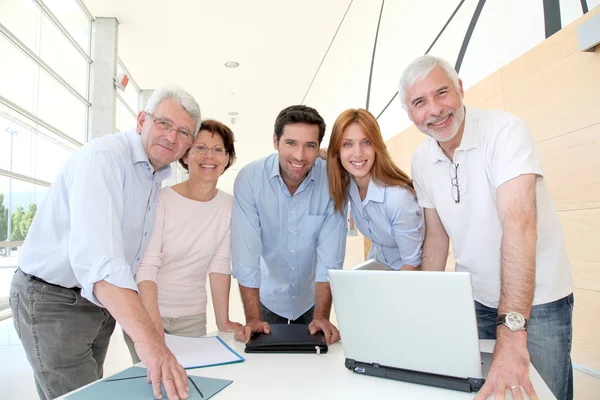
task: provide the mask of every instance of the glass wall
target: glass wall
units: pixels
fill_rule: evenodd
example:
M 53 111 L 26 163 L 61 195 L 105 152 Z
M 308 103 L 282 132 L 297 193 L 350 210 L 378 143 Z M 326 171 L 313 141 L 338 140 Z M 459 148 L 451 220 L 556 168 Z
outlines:
M 125 72 L 129 78 L 129 82 L 124 92 L 117 88 L 116 103 L 116 132 L 126 131 L 135 127 L 137 115 L 140 110 L 140 90 L 121 60 L 119 58 L 117 65 L 117 76 Z
M 91 20 L 88 13 L 77 0 L 0 0 L 0 52 L 2 60 L 0 64 L 0 272 L 16 267 L 18 249 L 25 237 L 37 208 L 65 162 L 87 139 L 87 128 L 89 100 L 89 85 Z M 7 296 L 8 283 L 0 279 L 0 298 Z M 2 277 L 11 275 L 2 273 Z

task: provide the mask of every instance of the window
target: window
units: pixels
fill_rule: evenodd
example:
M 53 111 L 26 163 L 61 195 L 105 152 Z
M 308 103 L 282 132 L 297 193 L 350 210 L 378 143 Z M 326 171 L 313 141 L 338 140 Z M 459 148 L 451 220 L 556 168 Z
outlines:
M 118 92 L 127 105 L 137 114 L 140 110 L 140 106 L 139 101 L 140 93 L 139 89 L 136 85 L 129 73 L 127 73 L 130 79 L 128 84 L 124 92 Z M 117 66 L 117 75 L 118 75 L 126 71 L 119 59 Z
M 41 71 L 39 82 L 38 111 L 38 115 L 40 118 L 79 142 L 83 143 L 86 138 L 87 115 L 86 110 L 87 106 L 83 103 L 45 71 Z
M 37 87 L 36 83 L 39 67 L 27 56 L 23 53 L 3 36 L 0 34 L 0 53 L 2 56 L 2 62 L 0 62 L 0 96 L 4 97 L 30 113 L 34 113 L 34 100 Z
M 88 63 L 72 44 L 47 16 L 42 16 L 41 23 L 40 54 L 41 59 L 45 62 L 79 93 L 83 96 L 87 96 L 87 87 Z
M 121 132 L 126 131 L 135 127 L 136 125 L 136 117 L 126 106 L 124 102 L 117 97 L 116 106 L 116 131 Z
M 135 127 L 136 126 L 137 116 L 140 110 L 140 91 L 130 74 L 122 64 L 121 60 L 118 60 L 117 67 L 117 76 L 125 71 L 129 77 L 129 81 L 124 92 L 117 88 L 116 107 L 116 116 L 115 120 L 116 128 L 116 132 L 126 131 Z
M 12 273 L 4 274 L 17 266 L 18 246 L 24 239 L 39 205 L 64 164 L 87 138 L 87 132 L 91 20 L 88 13 L 78 0 L 0 0 L 0 100 L 0 273 L 0 299 L 7 297 Z M 11 245 L 1 246 L 7 240 Z
M 41 11 L 34 1 L 14 0 L 2 0 L 0 3 L 0 22 L 14 35 L 30 49 L 35 49 L 36 42 L 38 34 L 37 26 Z
M 89 55 L 90 53 L 91 22 L 87 14 L 75 0 L 44 0 L 45 4 L 85 52 Z

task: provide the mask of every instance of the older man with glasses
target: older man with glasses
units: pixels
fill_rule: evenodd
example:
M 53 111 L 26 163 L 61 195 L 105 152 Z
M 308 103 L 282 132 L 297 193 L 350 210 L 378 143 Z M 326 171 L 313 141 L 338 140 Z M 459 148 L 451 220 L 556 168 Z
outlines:
M 497 339 L 493 362 L 485 385 L 478 394 L 477 399 L 486 399 L 492 394 L 501 399 L 509 389 L 514 399 L 523 399 L 523 390 L 532 398 L 537 398 L 529 378 L 529 361 L 533 364 L 558 400 L 573 399 L 573 378 L 571 360 L 573 290 L 570 264 L 565 250 L 560 223 L 544 179 L 538 150 L 524 121 L 505 112 L 473 109 L 464 105 L 462 83 L 453 67 L 444 60 L 431 56 L 422 56 L 413 61 L 402 74 L 399 90 L 399 97 L 404 108 L 419 130 L 430 137 L 412 155 L 412 174 L 419 202 L 424 209 L 426 230 L 422 264 L 423 270 L 445 270 L 450 239 L 453 245 L 457 271 L 467 271 L 471 274 L 480 339 Z
M 149 241 L 154 223 L 158 192 L 162 182 L 171 172 L 169 164 L 179 159 L 190 147 L 200 125 L 200 109 L 193 97 L 180 88 L 169 87 L 156 90 L 149 100 L 146 110 L 138 113 L 136 130 L 107 135 L 89 142 L 67 162 L 51 187 L 33 221 L 21 251 L 20 263 L 12 282 L 10 298 L 15 328 L 34 372 L 36 386 L 41 399 L 53 399 L 101 378 L 110 338 L 117 321 L 134 342 L 138 354 L 147 367 L 155 396 L 161 399 L 161 383 L 170 399 L 188 398 L 188 386 L 186 374 L 156 330 L 138 295 L 138 287 L 134 278 Z

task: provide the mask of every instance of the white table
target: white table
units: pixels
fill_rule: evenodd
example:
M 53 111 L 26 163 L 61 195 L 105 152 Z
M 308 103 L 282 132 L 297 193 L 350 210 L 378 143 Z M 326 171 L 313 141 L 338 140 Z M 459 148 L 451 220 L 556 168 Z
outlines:
M 252 399 L 356 399 L 435 399 L 454 400 L 473 399 L 475 394 L 442 389 L 369 376 L 359 375 L 345 368 L 342 344 L 338 342 L 330 346 L 327 354 L 244 354 L 245 344 L 233 340 L 233 334 L 219 332 L 218 335 L 247 361 L 241 363 L 186 371 L 191 375 L 232 380 L 232 384 L 214 397 L 219 400 L 247 398 Z M 540 400 L 556 400 L 535 369 L 531 365 L 530 376 Z M 494 341 L 480 341 L 481 351 L 493 352 Z

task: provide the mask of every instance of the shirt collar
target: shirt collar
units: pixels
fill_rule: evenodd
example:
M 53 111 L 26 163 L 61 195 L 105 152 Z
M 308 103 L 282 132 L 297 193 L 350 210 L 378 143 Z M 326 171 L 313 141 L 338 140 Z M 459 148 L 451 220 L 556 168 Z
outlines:
M 130 145 L 130 150 L 133 163 L 136 164 L 142 162 L 150 164 L 148 157 L 145 151 L 141 142 L 141 135 L 134 129 L 127 131 L 127 139 Z
M 475 110 L 465 106 L 465 124 L 462 138 L 460 143 L 456 150 L 469 150 L 477 147 L 479 136 L 477 131 L 478 123 L 478 119 L 476 115 Z M 429 162 L 434 163 L 440 161 L 448 161 L 446 156 L 436 140 L 432 138 L 429 138 Z
M 385 202 L 384 201 L 385 193 L 385 186 L 380 186 L 375 183 L 371 177 L 367 191 L 367 194 L 364 200 L 361 200 L 359 191 L 358 186 L 352 177 L 350 180 L 350 193 L 355 203 L 360 204 L 366 204 L 370 201 L 381 203 Z
M 132 160 L 134 165 L 140 163 L 145 163 L 153 172 L 153 167 L 150 162 L 141 142 L 141 135 L 134 129 L 128 130 L 126 136 L 130 146 L 129 145 Z M 156 173 L 153 173 L 155 181 L 161 181 L 169 177 L 171 173 L 171 165 L 165 165 L 157 170 Z

